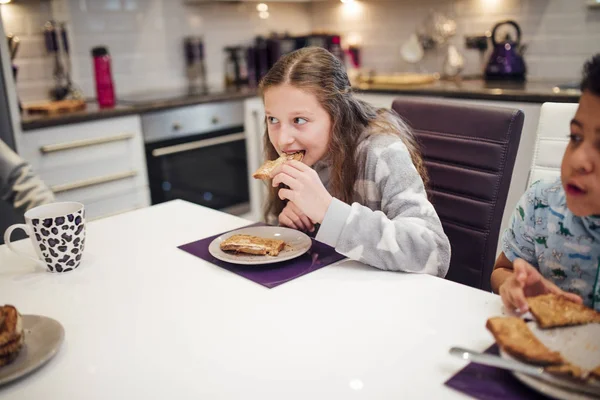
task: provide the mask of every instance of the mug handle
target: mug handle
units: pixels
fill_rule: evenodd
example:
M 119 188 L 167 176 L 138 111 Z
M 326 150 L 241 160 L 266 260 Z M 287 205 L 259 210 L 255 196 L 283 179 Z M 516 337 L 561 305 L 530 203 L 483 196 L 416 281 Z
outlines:
M 10 240 L 11 235 L 13 231 L 17 229 L 21 229 L 31 238 L 32 234 L 30 229 L 27 225 L 23 224 L 14 224 L 8 228 L 5 232 L 4 237 L 4 241 L 8 248 L 15 253 L 23 257 L 27 258 L 36 262 L 36 264 L 40 265 L 45 267 L 45 264 L 41 260 L 26 253 L 18 250 L 14 248 Z

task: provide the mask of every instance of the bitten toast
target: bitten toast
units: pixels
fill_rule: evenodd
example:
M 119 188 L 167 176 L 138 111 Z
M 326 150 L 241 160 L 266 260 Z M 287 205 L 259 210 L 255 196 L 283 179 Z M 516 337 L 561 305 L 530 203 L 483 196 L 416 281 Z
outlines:
M 275 169 L 287 161 L 293 160 L 302 161 L 305 152 L 302 151 L 289 154 L 283 154 L 275 160 L 270 161 L 266 161 L 263 165 L 254 172 L 253 178 L 262 180 L 266 180 L 274 178 L 272 174 Z
M 15 307 L 8 305 L 0 306 L 0 367 L 9 364 L 16 359 L 23 346 L 25 335 L 22 325 L 22 320 L 20 315 Z
M 261 238 L 256 236 L 237 234 L 239 235 L 234 235 L 221 242 L 220 247 L 222 251 L 230 251 L 238 253 L 244 253 L 256 255 L 264 255 L 277 256 L 281 250 L 285 247 L 285 242 L 282 240 Z
M 525 361 L 541 365 L 556 365 L 565 363 L 562 357 L 558 352 L 550 350 L 541 342 L 537 338 L 531 331 L 525 322 L 521 319 L 517 317 L 494 317 L 487 320 L 486 328 L 494 335 L 497 344 L 504 350 L 514 356 Z
M 587 372 L 581 368 L 575 365 L 568 363 L 561 365 L 550 366 L 545 368 L 545 371 L 556 376 L 571 378 L 571 379 L 584 380 L 587 378 Z
M 542 328 L 550 328 L 584 324 L 597 322 L 600 323 L 600 313 L 581 304 L 573 302 L 562 296 L 553 294 L 546 294 L 527 299 L 530 310 L 536 319 L 538 324 Z
M 600 365 L 593 369 L 595 370 L 590 371 L 592 377 L 593 377 L 598 380 L 600 380 Z

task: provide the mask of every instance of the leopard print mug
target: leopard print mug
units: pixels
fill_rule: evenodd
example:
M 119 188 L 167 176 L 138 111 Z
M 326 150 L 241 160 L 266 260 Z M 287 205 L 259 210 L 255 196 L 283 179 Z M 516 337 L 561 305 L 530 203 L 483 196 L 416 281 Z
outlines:
M 16 224 L 9 227 L 4 234 L 4 240 L 10 250 L 20 255 L 34 260 L 38 265 L 42 265 L 50 272 L 58 273 L 71 271 L 79 267 L 85 246 L 85 212 L 83 204 L 75 202 L 58 202 L 36 207 L 27 211 L 24 216 L 26 224 Z M 38 259 L 15 248 L 14 244 L 10 242 L 10 236 L 15 229 L 23 229 L 29 236 L 37 253 Z

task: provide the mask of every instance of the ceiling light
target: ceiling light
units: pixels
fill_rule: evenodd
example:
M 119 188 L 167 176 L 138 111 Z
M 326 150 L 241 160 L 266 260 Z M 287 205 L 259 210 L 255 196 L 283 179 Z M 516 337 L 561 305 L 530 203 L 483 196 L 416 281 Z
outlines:
M 257 11 L 262 12 L 268 11 L 268 5 L 264 3 L 259 3 L 256 7 Z

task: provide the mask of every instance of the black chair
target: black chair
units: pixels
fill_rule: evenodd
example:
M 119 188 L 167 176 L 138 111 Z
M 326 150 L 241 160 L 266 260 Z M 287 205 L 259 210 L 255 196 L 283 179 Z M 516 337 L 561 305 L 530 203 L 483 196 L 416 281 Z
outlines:
M 451 244 L 452 252 L 450 268 L 446 278 L 466 285 L 490 291 L 490 278 L 494 263 L 502 219 L 524 120 L 524 112 L 515 109 L 453 104 L 440 100 L 424 101 L 399 98 L 394 101 L 392 108 L 407 121 L 414 130 L 421 147 L 426 167 L 430 175 L 429 195 Z

